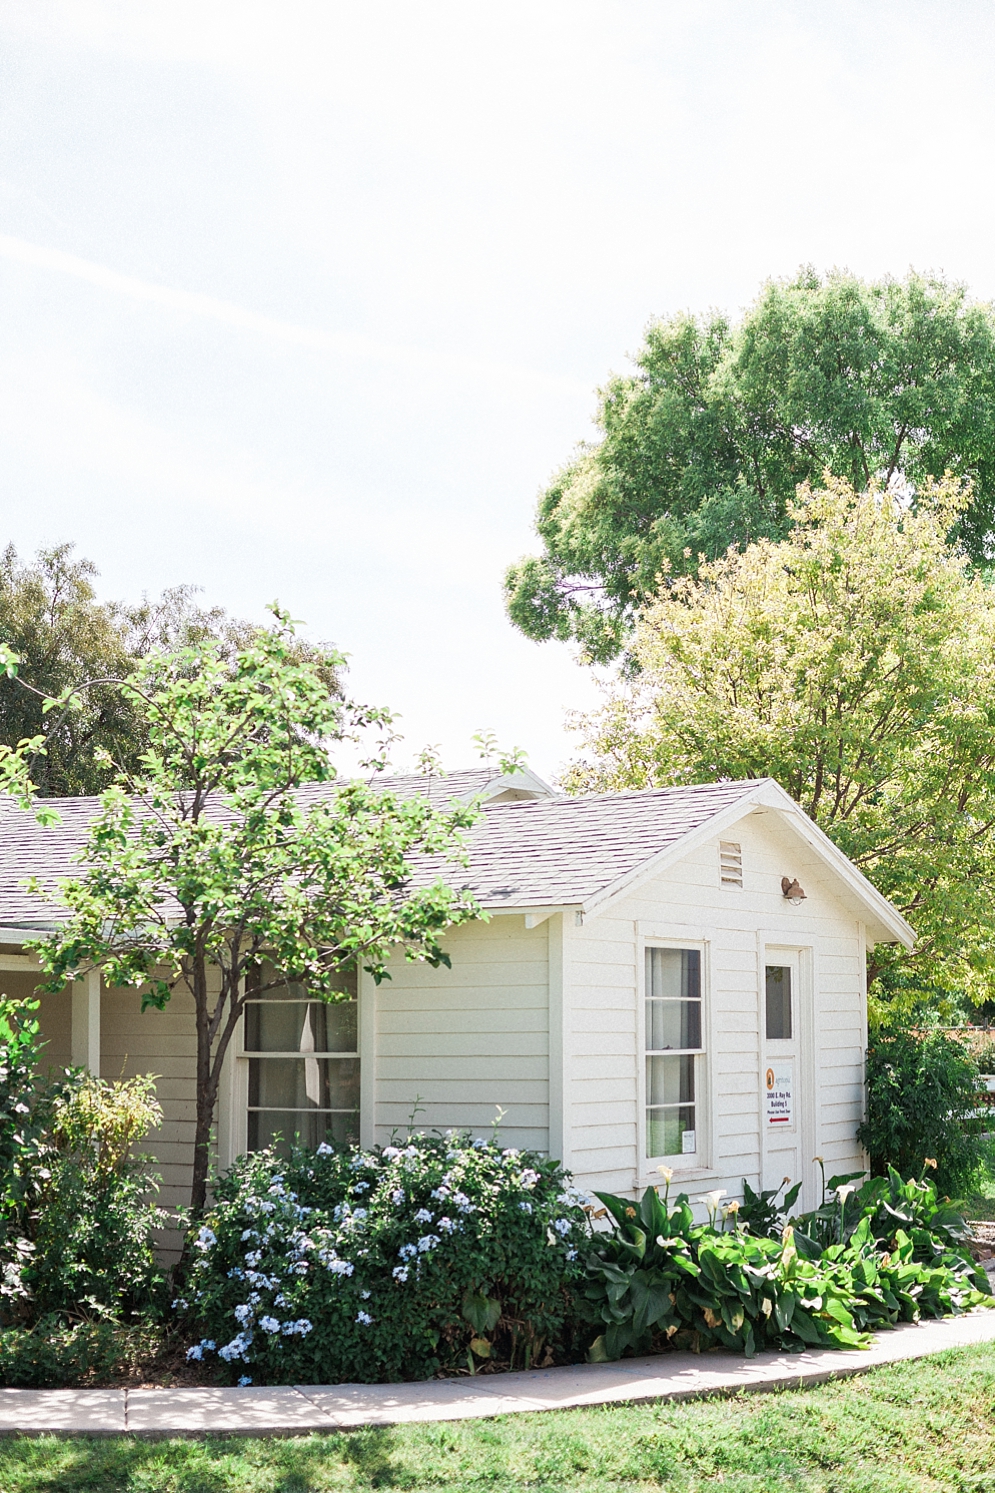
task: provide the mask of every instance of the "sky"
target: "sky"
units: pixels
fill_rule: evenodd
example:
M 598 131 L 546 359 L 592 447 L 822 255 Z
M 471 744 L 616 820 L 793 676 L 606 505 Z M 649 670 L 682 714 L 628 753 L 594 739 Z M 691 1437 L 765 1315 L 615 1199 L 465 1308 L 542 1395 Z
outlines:
M 538 547 L 532 525 L 537 494 L 579 441 L 595 439 L 596 387 L 626 367 L 652 316 L 716 307 L 738 315 L 768 277 L 839 266 L 869 277 L 934 269 L 995 300 L 995 12 L 989 4 L 873 0 L 767 3 L 756 0 L 506 0 L 490 5 L 459 0 L 140 0 L 0 0 L 0 539 L 24 555 L 69 539 L 100 568 L 99 595 L 130 600 L 184 582 L 202 587 L 202 601 L 260 621 L 272 599 L 350 656 L 350 693 L 400 712 L 399 767 L 434 743 L 450 767 L 474 764 L 473 733 L 525 748 L 536 771 L 553 778 L 576 750 L 566 717 L 597 702 L 597 683 L 566 645 L 526 641 L 505 619 L 500 582 L 507 564 Z

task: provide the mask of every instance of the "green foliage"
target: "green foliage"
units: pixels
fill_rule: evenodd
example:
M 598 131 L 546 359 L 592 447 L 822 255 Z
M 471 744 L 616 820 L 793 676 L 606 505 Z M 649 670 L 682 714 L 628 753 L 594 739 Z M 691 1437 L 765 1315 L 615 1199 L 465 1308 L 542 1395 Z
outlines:
M 50 1077 L 40 1074 L 41 1044 L 34 1002 L 16 1002 L 0 996 L 0 1337 L 0 1383 L 60 1382 L 55 1366 L 63 1352 L 67 1363 L 81 1364 L 88 1344 L 102 1345 L 92 1367 L 100 1373 L 116 1331 L 143 1318 L 146 1327 L 163 1309 L 164 1280 L 154 1258 L 153 1233 L 162 1218 L 148 1196 L 156 1185 L 144 1159 L 129 1150 L 162 1118 L 149 1078 L 110 1084 L 73 1069 Z M 32 1344 L 52 1336 L 53 1347 L 38 1357 L 37 1378 L 31 1379 Z M 4 1365 L 17 1363 L 12 1380 L 3 1381 Z
M 964 1223 L 939 1208 L 931 1184 L 903 1186 L 898 1176 L 868 1188 L 858 1216 L 837 1242 L 819 1244 L 811 1215 L 783 1228 L 780 1239 L 754 1234 L 738 1221 L 736 1204 L 726 1210 L 721 1225 L 716 1223 L 718 1195 L 712 1197 L 709 1223 L 696 1225 L 685 1193 L 671 1207 L 668 1187 L 663 1198 L 649 1187 L 638 1204 L 599 1192 L 612 1226 L 607 1236 L 597 1236 L 586 1261 L 586 1283 L 581 1298 L 595 1336 L 588 1355 L 593 1361 L 615 1360 L 627 1351 L 643 1355 L 665 1346 L 724 1347 L 752 1354 L 762 1347 L 795 1351 L 807 1347 L 840 1348 L 862 1345 L 865 1332 L 907 1321 L 962 1312 L 989 1301 L 987 1280 L 962 1246 L 950 1245 L 951 1233 Z M 874 1234 L 883 1209 L 885 1237 Z M 772 1193 L 759 1211 L 764 1224 Z
M 233 621 L 219 608 L 206 610 L 195 606 L 193 587 L 178 587 L 164 593 L 160 599 L 129 606 L 98 601 L 94 590 L 95 566 L 88 560 L 74 558 L 71 543 L 41 550 L 32 564 L 22 563 L 11 545 L 0 556 L 0 639 L 21 661 L 18 672 L 0 680 L 0 742 L 14 748 L 21 739 L 40 737 L 45 749 L 32 757 L 33 776 L 41 795 L 95 794 L 107 786 L 114 776 L 105 754 L 134 770 L 147 743 L 141 710 L 118 686 L 145 656 L 210 636 L 229 647 L 252 634 L 250 625 Z M 45 701 L 69 695 L 69 703 L 52 714 Z
M 777 1188 L 755 1191 L 747 1180 L 743 1179 L 744 1200 L 739 1210 L 739 1222 L 745 1226 L 749 1232 L 759 1237 L 777 1237 L 782 1232 L 784 1214 L 789 1213 L 801 1190 L 801 1183 L 794 1184 L 785 1194 L 780 1206 L 777 1201 L 782 1191 L 790 1183 L 790 1178 L 785 1178 Z
M 368 1382 L 427 1378 L 440 1368 L 474 1367 L 490 1359 L 521 1369 L 545 1360 L 565 1332 L 578 1250 L 585 1237 L 584 1216 L 556 1161 L 460 1135 L 417 1135 L 382 1150 L 295 1150 L 288 1162 L 262 1151 L 243 1158 L 214 1186 L 214 1202 L 192 1240 L 197 1257 L 177 1305 L 188 1333 L 201 1336 L 191 1355 L 218 1361 L 226 1376 L 270 1383 Z
M 903 1011 L 938 987 L 985 999 L 995 977 L 995 951 L 990 914 L 995 882 L 995 591 L 967 573 L 966 562 L 947 542 L 946 533 L 964 497 L 950 480 L 923 494 L 916 513 L 881 491 L 859 492 L 836 480 L 822 492 L 800 491 L 789 536 L 777 545 L 764 540 L 675 582 L 645 611 L 632 643 L 640 673 L 611 687 L 605 706 L 583 720 L 588 750 L 566 777 L 572 791 L 604 791 L 772 776 L 909 920 L 918 934 L 913 955 L 879 950 L 871 977 L 900 963 L 908 978 L 889 987 Z
M 128 1326 L 109 1320 L 85 1320 L 67 1324 L 63 1313 L 54 1313 L 30 1327 L 0 1327 L 0 1384 L 6 1387 L 70 1388 L 102 1383 L 130 1375 L 153 1358 L 162 1343 L 162 1330 L 146 1322 Z
M 889 1025 L 874 1034 L 867 1053 L 867 1115 L 858 1130 L 858 1139 L 871 1155 L 873 1171 L 883 1172 L 889 1164 L 905 1177 L 920 1172 L 926 1155 L 936 1163 L 938 1184 L 953 1197 L 966 1192 L 986 1153 L 983 1135 L 988 1123 L 986 1114 L 978 1115 L 979 1072 L 976 1060 L 962 1042 L 938 1028 L 917 1031 Z
M 342 656 L 304 654 L 289 617 L 274 608 L 274 626 L 230 650 L 209 637 L 170 653 L 152 655 L 122 688 L 142 717 L 149 744 L 137 773 L 122 770 L 104 796 L 81 857 L 83 873 L 57 890 L 72 915 L 58 931 L 35 944 L 53 990 L 85 968 L 99 968 L 107 984 L 142 988 L 145 1004 L 163 1007 L 178 983 L 193 997 L 197 1035 L 197 1099 L 191 1206 L 198 1213 L 205 1203 L 210 1131 L 225 1054 L 244 1007 L 247 978 L 256 996 L 273 987 L 259 981 L 262 968 L 276 967 L 275 984 L 298 979 L 314 997 L 343 1000 L 341 973 L 363 966 L 379 980 L 392 953 L 438 965 L 449 962 L 440 940 L 446 929 L 479 913 L 474 899 L 436 878 L 413 883 L 413 856 L 431 856 L 457 873 L 462 854 L 461 831 L 476 821 L 476 808 L 456 802 L 440 812 L 423 796 L 399 797 L 365 781 L 338 782 L 328 746 L 371 730 L 390 734 L 390 713 L 347 703 L 331 685 Z M 366 765 L 383 767 L 382 753 Z
M 599 394 L 600 443 L 582 446 L 539 499 L 537 529 L 545 550 L 511 568 L 505 583 L 511 620 L 533 639 L 577 637 L 591 658 L 603 662 L 618 653 L 635 612 L 655 594 L 660 570 L 693 571 L 700 556 L 715 559 L 731 545 L 784 537 L 796 484 L 821 480 L 826 469 L 861 489 L 876 478 L 918 494 L 946 470 L 974 482 L 972 500 L 957 529 L 974 563 L 988 561 L 995 508 L 995 321 L 990 307 L 969 301 L 963 287 L 920 275 L 871 283 L 837 270 L 823 277 L 806 268 L 793 280 L 769 282 L 738 326 L 719 315 L 698 318 L 685 314 L 651 323 L 633 375 L 612 377 Z

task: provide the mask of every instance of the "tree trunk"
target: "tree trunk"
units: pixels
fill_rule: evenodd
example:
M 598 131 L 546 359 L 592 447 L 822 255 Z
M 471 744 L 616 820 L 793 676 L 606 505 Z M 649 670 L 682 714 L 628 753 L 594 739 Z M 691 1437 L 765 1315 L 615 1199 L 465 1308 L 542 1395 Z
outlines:
M 193 981 L 197 1042 L 196 1069 L 196 1115 L 191 1196 L 191 1218 L 194 1222 L 203 1215 L 206 1203 L 211 1131 L 217 1091 L 217 1077 L 212 1072 L 212 1062 L 207 983 L 207 960 L 202 954 L 197 954 L 193 970 Z

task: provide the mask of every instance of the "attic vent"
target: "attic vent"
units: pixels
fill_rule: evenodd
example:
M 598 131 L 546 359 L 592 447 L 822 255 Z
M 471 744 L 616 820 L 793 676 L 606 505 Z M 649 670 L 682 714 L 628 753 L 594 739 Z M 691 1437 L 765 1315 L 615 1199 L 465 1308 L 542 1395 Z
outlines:
M 722 885 L 742 887 L 743 883 L 741 844 L 733 842 L 720 842 L 720 880 Z

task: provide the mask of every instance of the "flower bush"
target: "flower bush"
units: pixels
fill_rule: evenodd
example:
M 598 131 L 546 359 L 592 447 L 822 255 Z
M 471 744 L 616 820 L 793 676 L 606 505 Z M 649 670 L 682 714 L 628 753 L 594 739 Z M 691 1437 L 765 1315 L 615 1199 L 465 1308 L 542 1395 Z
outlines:
M 0 998 L 0 1384 L 79 1384 L 132 1360 L 152 1342 L 165 1305 L 164 1277 L 155 1260 L 153 1232 L 162 1219 L 150 1196 L 157 1184 L 144 1157 L 132 1155 L 130 1147 L 162 1120 L 150 1078 L 109 1083 L 72 1068 L 45 1075 L 39 1070 L 43 1052 L 34 1003 Z
M 585 1215 L 559 1164 L 542 1156 L 455 1134 L 411 1136 L 405 1144 L 371 1150 L 293 1149 L 288 1160 L 266 1150 L 241 1158 L 214 1186 L 214 1204 L 190 1239 L 192 1263 L 175 1307 L 194 1341 L 188 1356 L 220 1365 L 222 1376 L 240 1382 L 370 1382 L 428 1377 L 438 1370 L 494 1364 L 521 1368 L 549 1360 L 570 1325 L 572 1288 L 580 1275 L 580 1252 L 587 1239 Z
M 923 1179 L 903 1183 L 897 1172 L 855 1188 L 844 1182 L 821 1210 L 783 1226 L 774 1238 L 766 1215 L 776 1194 L 753 1196 L 766 1231 L 754 1235 L 740 1219 L 736 1203 L 719 1213 L 719 1194 L 710 1195 L 709 1222 L 696 1225 L 686 1194 L 669 1203 L 669 1181 L 663 1197 L 651 1187 L 638 1204 L 599 1192 L 610 1227 L 586 1254 L 581 1305 L 595 1335 L 587 1356 L 595 1361 L 619 1358 L 626 1350 L 644 1354 L 666 1347 L 724 1347 L 752 1353 L 763 1347 L 794 1351 L 810 1346 L 841 1348 L 862 1345 L 868 1331 L 927 1316 L 955 1314 L 992 1301 L 986 1276 L 976 1267 L 964 1242 L 964 1221 L 938 1200 L 933 1185 Z

